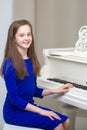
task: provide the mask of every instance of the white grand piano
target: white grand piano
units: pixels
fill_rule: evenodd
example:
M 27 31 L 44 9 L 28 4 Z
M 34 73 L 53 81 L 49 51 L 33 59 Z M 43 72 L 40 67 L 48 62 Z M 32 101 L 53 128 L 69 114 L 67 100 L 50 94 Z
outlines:
M 64 84 L 68 82 L 72 83 L 74 86 L 74 88 L 70 89 L 70 91 L 69 92 L 65 94 L 60 96 L 58 95 L 52 95 L 51 97 L 57 100 L 58 101 L 65 103 L 66 104 L 70 107 L 66 107 L 66 111 L 72 110 L 73 113 L 74 111 L 73 115 L 75 115 L 76 109 L 81 108 L 79 109 L 87 110 L 87 26 L 84 26 L 80 28 L 79 33 L 79 37 L 77 42 L 76 43 L 74 48 L 57 48 L 45 49 L 43 50 L 44 64 L 42 68 L 41 69 L 41 76 L 39 77 L 38 78 L 37 82 L 39 87 L 48 88 L 59 87 Z M 74 130 L 75 121 L 75 117 L 71 117 L 72 122 L 72 126 L 71 130 Z M 64 106 L 64 110 L 65 112 L 65 108 Z M 71 114 L 71 111 L 70 112 Z

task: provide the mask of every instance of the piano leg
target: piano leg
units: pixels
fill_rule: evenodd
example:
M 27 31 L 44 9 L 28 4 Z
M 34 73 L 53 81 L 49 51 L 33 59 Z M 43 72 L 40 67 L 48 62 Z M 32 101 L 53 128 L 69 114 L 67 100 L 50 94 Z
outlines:
M 70 128 L 70 130 L 75 130 L 75 126 L 76 116 L 76 112 L 78 108 L 77 108 L 73 106 L 64 104 L 65 105 L 61 105 L 60 108 L 62 110 L 63 114 L 67 115 L 69 117 L 71 125 Z

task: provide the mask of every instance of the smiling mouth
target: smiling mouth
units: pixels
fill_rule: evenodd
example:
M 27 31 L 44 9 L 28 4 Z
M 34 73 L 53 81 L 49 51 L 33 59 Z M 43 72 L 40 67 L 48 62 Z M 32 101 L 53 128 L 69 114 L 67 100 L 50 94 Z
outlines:
M 30 42 L 29 42 L 25 42 L 27 43 L 22 43 L 26 45 L 30 44 Z

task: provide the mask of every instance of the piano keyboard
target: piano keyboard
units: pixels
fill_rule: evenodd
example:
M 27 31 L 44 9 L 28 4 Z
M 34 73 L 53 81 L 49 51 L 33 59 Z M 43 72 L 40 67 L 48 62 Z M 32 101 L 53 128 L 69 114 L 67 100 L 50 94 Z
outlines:
M 58 88 L 64 85 L 64 83 L 62 83 L 58 82 L 58 79 L 57 82 L 53 81 L 52 82 L 53 77 L 52 79 L 50 78 L 44 79 L 46 78 L 38 78 L 37 81 L 38 86 L 44 88 Z M 70 94 L 74 94 L 75 96 L 78 95 L 80 97 L 85 97 L 83 98 L 87 99 L 87 91 L 84 89 L 80 89 L 76 87 L 75 87 L 71 89 L 70 88 L 70 92 L 69 90 Z M 69 83 L 69 82 L 68 81 L 68 83 Z
M 84 90 L 83 88 L 85 87 L 81 88 L 83 87 L 75 87 L 80 85 L 78 85 L 74 83 L 72 84 L 76 85 L 74 88 L 70 89 L 68 93 L 67 93 L 62 96 L 55 95 L 51 95 L 51 97 L 61 102 L 69 104 L 78 107 L 76 108 L 80 108 L 84 110 L 87 110 L 87 93 L 86 89 L 87 91 L 86 87 Z M 63 85 L 68 82 L 69 83 L 68 81 L 65 81 L 65 83 L 63 79 L 63 81 L 59 79 L 55 78 L 46 78 L 48 79 L 42 78 L 38 78 L 37 81 L 38 86 L 44 88 L 58 88 L 62 86 Z M 60 81 L 63 82 L 63 83 L 60 83 Z M 55 81 L 53 80 L 56 79 Z
M 49 78 L 46 80 L 55 81 L 53 82 L 63 83 L 64 84 L 69 83 L 73 84 L 74 87 L 79 88 L 85 90 L 87 90 L 87 86 L 82 85 L 75 83 L 64 80 L 56 78 Z

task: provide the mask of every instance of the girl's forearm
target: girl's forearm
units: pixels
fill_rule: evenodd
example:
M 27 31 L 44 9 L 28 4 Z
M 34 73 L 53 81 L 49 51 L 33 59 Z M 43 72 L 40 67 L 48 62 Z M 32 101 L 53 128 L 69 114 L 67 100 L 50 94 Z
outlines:
M 27 111 L 35 112 L 40 114 L 42 109 L 36 106 L 29 103 L 28 103 L 26 107 L 25 108 L 26 112 Z
M 45 96 L 56 93 L 54 91 L 54 89 L 44 89 L 42 93 L 42 96 Z

